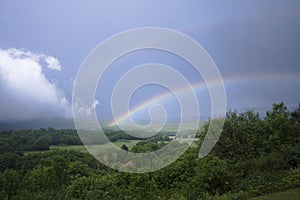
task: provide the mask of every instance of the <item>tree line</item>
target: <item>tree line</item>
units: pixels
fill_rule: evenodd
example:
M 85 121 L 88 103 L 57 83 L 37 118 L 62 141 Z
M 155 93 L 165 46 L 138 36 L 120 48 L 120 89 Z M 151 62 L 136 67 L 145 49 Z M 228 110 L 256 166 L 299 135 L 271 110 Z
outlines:
M 300 106 L 294 110 L 289 111 L 284 103 L 273 104 L 272 109 L 263 117 L 252 111 L 240 113 L 230 111 L 227 114 L 222 134 L 212 152 L 206 157 L 199 159 L 198 154 L 200 147 L 207 130 L 209 122 L 198 132 L 199 141 L 195 147 L 190 147 L 177 161 L 162 169 L 150 173 L 140 174 L 134 174 L 119 172 L 104 165 L 88 154 L 74 151 L 60 150 L 53 150 L 40 153 L 23 154 L 21 150 L 15 151 L 2 149 L 0 156 L 0 199 L 138 199 L 186 199 L 190 200 L 197 199 L 244 199 L 262 194 L 270 193 L 300 186 Z M 163 147 L 163 142 L 152 140 L 146 140 L 137 144 L 131 151 L 140 152 L 146 152 Z M 11 136 L 6 132 L 1 134 L 1 138 L 17 136 L 18 131 L 10 131 Z M 66 133 L 61 137 L 72 137 Z M 46 129 L 47 134 L 52 131 Z M 16 144 L 23 144 L 19 140 Z M 58 132 L 66 130 L 55 130 Z

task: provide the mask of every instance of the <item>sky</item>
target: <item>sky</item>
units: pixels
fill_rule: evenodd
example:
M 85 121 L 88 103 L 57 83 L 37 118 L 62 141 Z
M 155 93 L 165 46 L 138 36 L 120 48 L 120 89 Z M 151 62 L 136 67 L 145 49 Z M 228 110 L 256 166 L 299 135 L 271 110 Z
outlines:
M 297 105 L 300 101 L 300 2 L 293 0 L 233 0 L 225 1 L 219 0 L 203 1 L 199 0 L 183 1 L 160 1 L 156 0 L 150 1 L 107 1 L 85 0 L 60 1 L 56 0 L 46 1 L 30 0 L 26 1 L 6 0 L 0 0 L 0 122 L 11 121 L 21 121 L 60 118 L 72 118 L 72 91 L 77 72 L 86 57 L 93 48 L 106 39 L 120 32 L 135 28 L 150 27 L 158 27 L 171 29 L 184 33 L 195 40 L 204 47 L 216 64 L 224 81 L 227 100 L 227 109 L 245 109 L 271 107 L 272 103 L 284 101 L 288 105 L 292 106 Z M 121 58 L 114 63 L 100 82 L 96 92 L 94 105 L 99 119 L 109 122 L 113 120 L 111 108 L 111 96 L 113 87 L 123 74 L 135 66 L 152 62 L 167 64 L 180 72 L 192 83 L 203 81 L 187 62 L 169 53 L 155 50 L 146 50 L 141 52 L 134 52 Z M 158 99 L 146 105 L 147 100 L 169 92 L 166 88 L 156 85 L 148 85 L 135 92 L 128 103 L 131 110 L 140 105 L 139 111 L 132 117 L 138 121 L 149 120 L 147 110 L 155 104 L 163 105 L 171 121 L 177 119 L 180 114 L 178 108 L 178 101 L 173 97 Z M 203 118 L 208 118 L 210 111 L 210 95 L 203 85 L 196 92 Z

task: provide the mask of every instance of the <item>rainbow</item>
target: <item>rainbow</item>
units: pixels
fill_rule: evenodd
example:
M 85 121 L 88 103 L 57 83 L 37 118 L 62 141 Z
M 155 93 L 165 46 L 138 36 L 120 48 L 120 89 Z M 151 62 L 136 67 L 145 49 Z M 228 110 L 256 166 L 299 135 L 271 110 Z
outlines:
M 296 74 L 286 73 L 272 73 L 253 74 L 237 75 L 229 77 L 223 79 L 225 87 L 231 85 L 241 84 L 246 83 L 261 82 L 270 83 L 275 81 L 280 82 L 300 82 L 300 74 Z M 123 122 L 139 112 L 152 105 L 159 102 L 166 101 L 174 95 L 169 92 L 164 92 L 145 101 L 139 104 L 128 111 L 122 114 L 116 118 L 112 121 L 108 123 L 108 126 L 111 127 L 119 124 Z M 207 89 L 205 82 L 198 82 L 190 84 L 196 92 L 200 92 Z M 174 90 L 174 93 L 179 94 L 191 91 L 189 86 L 184 87 L 180 87 Z M 210 86 L 215 87 L 219 86 L 217 80 L 208 80 Z
M 143 102 L 126 112 L 119 116 L 108 124 L 109 127 L 117 125 L 122 122 L 130 118 L 130 116 L 132 116 L 141 111 L 147 107 L 159 102 L 166 101 L 168 100 L 168 98 L 172 97 L 173 94 L 169 92 L 165 92 L 151 98 Z M 185 87 L 178 88 L 174 90 L 174 93 L 179 94 L 179 93 L 183 93 L 190 90 L 190 88 L 189 86 L 185 86 Z M 191 84 L 195 91 L 198 89 L 204 89 L 205 87 L 205 83 L 198 83 Z

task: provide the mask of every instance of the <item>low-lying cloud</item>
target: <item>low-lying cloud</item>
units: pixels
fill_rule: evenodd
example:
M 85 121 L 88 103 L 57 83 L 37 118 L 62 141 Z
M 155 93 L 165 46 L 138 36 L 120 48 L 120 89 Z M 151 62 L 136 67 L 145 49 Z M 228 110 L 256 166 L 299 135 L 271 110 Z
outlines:
M 39 54 L 19 49 L 12 49 L 4 50 L 0 49 L 0 121 L 21 121 L 28 120 L 51 119 L 55 117 L 70 117 L 71 113 L 70 104 L 68 101 L 60 91 L 55 84 L 51 83 L 46 77 L 44 73 L 46 68 L 53 70 L 61 70 L 61 66 L 57 58 L 40 53 Z

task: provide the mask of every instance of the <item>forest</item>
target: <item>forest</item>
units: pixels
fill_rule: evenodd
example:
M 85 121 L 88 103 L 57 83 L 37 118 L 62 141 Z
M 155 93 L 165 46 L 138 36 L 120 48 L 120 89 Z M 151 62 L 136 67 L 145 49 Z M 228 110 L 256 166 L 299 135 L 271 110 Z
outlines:
M 51 127 L 32 130 L 9 130 L 0 132 L 0 199 L 31 199 L 129 199 L 156 199 L 160 200 L 167 199 L 181 200 L 212 199 L 247 199 L 264 194 L 272 193 L 300 187 L 300 104 L 295 110 L 289 110 L 284 103 L 275 103 L 269 111 L 263 117 L 252 110 L 240 113 L 230 110 L 227 114 L 222 134 L 213 150 L 205 158 L 198 158 L 198 153 L 207 129 L 209 121 L 197 132 L 197 142 L 188 149 L 178 160 L 166 167 L 149 173 L 127 173 L 114 170 L 97 161 L 93 156 L 85 152 L 68 149 L 50 148 L 54 146 L 83 145 L 75 130 L 63 129 L 57 130 Z M 160 148 L 170 140 L 167 133 L 162 133 L 157 136 L 144 140 L 139 140 L 133 147 L 129 147 L 124 144 L 122 148 L 128 151 L 139 152 L 149 152 Z M 106 134 L 111 141 L 138 140 L 120 131 L 107 130 Z

